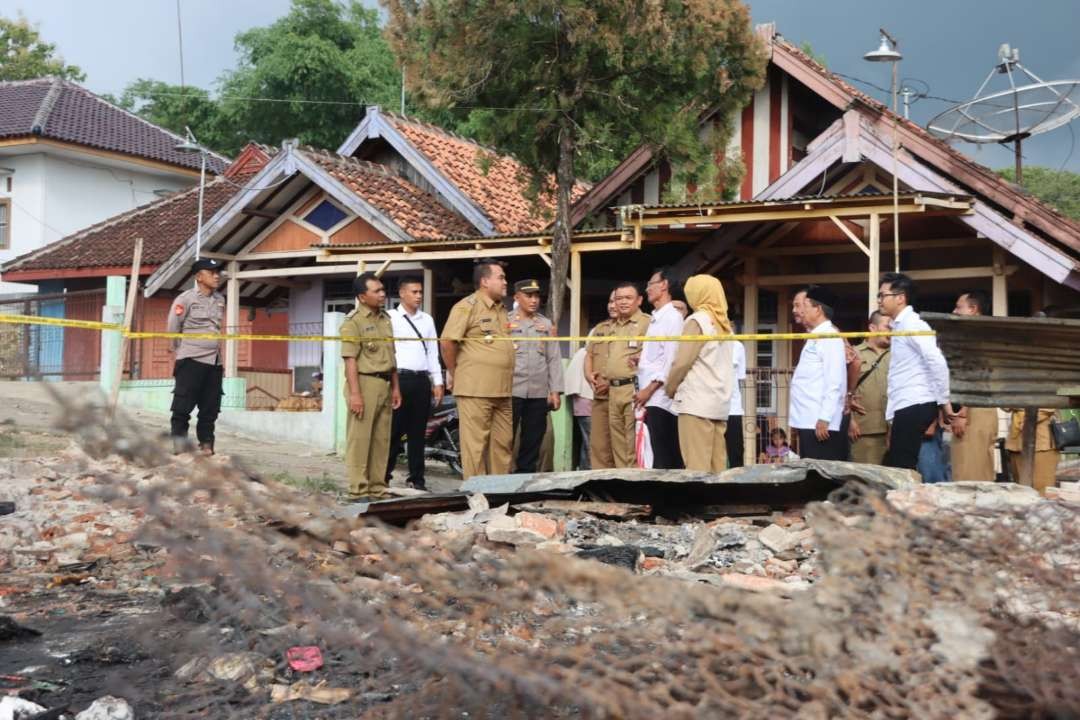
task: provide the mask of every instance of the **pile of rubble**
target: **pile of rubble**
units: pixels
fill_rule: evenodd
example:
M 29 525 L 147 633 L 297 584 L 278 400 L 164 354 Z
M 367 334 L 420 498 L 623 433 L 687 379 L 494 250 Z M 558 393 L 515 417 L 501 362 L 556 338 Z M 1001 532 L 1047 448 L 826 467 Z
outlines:
M 94 434 L 58 457 L 20 460 L 0 468 L 0 487 L 16 511 L 0 517 L 1 614 L 4 706 L 33 702 L 51 717 L 137 717 L 507 717 L 680 718 L 734 716 L 757 718 L 1080 716 L 1080 687 L 1066 680 L 1079 672 L 1080 507 L 1012 486 L 966 483 L 894 487 L 849 479 L 833 484 L 827 499 L 799 508 L 697 517 L 615 497 L 507 498 L 506 493 L 472 491 L 457 512 L 432 512 L 402 530 L 360 518 L 336 517 L 325 496 L 311 496 L 251 475 L 226 459 L 174 458 L 156 444 L 72 412 L 72 423 Z M 847 478 L 864 471 L 843 464 L 819 470 Z
M 470 495 L 468 511 L 424 515 L 415 525 L 416 529 L 452 536 L 456 542 L 486 541 L 490 545 L 525 547 L 618 565 L 634 572 L 670 576 L 685 580 L 749 589 L 788 592 L 806 589 L 820 573 L 816 564 L 813 531 L 807 527 L 802 509 L 792 510 L 770 516 L 721 518 L 713 521 L 668 521 L 661 517 L 646 521 L 653 514 L 649 506 L 610 502 L 549 500 L 490 508 L 485 495 Z

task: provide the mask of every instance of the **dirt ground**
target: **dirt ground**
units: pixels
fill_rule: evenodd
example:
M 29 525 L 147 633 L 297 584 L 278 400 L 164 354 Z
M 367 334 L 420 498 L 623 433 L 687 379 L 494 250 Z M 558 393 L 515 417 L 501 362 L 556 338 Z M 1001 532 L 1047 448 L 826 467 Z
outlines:
M 65 447 L 69 441 L 55 426 L 58 407 L 49 391 L 55 391 L 64 396 L 81 398 L 99 391 L 96 382 L 76 382 L 37 383 L 0 381 L 0 426 L 13 424 L 21 431 L 14 435 L 0 430 L 0 462 L 5 457 L 47 454 Z M 342 459 L 336 455 L 303 444 L 261 440 L 245 435 L 223 431 L 218 433 L 217 451 L 235 458 L 252 472 L 300 488 L 329 493 L 341 493 L 348 487 Z M 429 489 L 435 492 L 453 491 L 459 489 L 461 480 L 440 463 L 429 463 L 426 475 Z M 168 417 L 163 414 L 132 408 L 121 410 L 150 433 L 167 431 Z M 405 473 L 403 464 L 394 474 L 393 486 L 404 486 Z

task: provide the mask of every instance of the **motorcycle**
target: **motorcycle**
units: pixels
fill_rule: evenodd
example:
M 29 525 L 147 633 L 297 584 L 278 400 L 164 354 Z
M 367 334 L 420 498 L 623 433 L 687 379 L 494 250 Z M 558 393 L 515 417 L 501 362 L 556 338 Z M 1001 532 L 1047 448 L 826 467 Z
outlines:
M 426 425 L 425 438 L 425 459 L 435 460 L 446 463 L 456 475 L 462 476 L 463 472 L 461 461 L 459 434 L 459 420 L 455 399 L 451 396 L 446 396 L 439 405 L 433 411 Z

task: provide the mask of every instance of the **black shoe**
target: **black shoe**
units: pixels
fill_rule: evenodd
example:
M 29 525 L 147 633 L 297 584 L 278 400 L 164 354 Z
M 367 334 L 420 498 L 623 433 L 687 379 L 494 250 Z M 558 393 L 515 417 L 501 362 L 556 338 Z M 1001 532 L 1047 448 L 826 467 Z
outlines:
M 418 490 L 426 492 L 427 490 L 425 482 L 421 482 L 417 483 L 410 480 L 406 482 L 406 487 L 412 489 Z

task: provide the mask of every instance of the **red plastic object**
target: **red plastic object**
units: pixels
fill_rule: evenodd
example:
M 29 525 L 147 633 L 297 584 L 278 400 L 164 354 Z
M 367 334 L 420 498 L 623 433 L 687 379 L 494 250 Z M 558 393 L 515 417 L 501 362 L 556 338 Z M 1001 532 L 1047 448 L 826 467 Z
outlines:
M 323 660 L 320 648 L 315 646 L 298 646 L 287 649 L 286 658 L 290 667 L 294 670 L 300 672 L 310 672 L 318 669 L 323 666 Z

